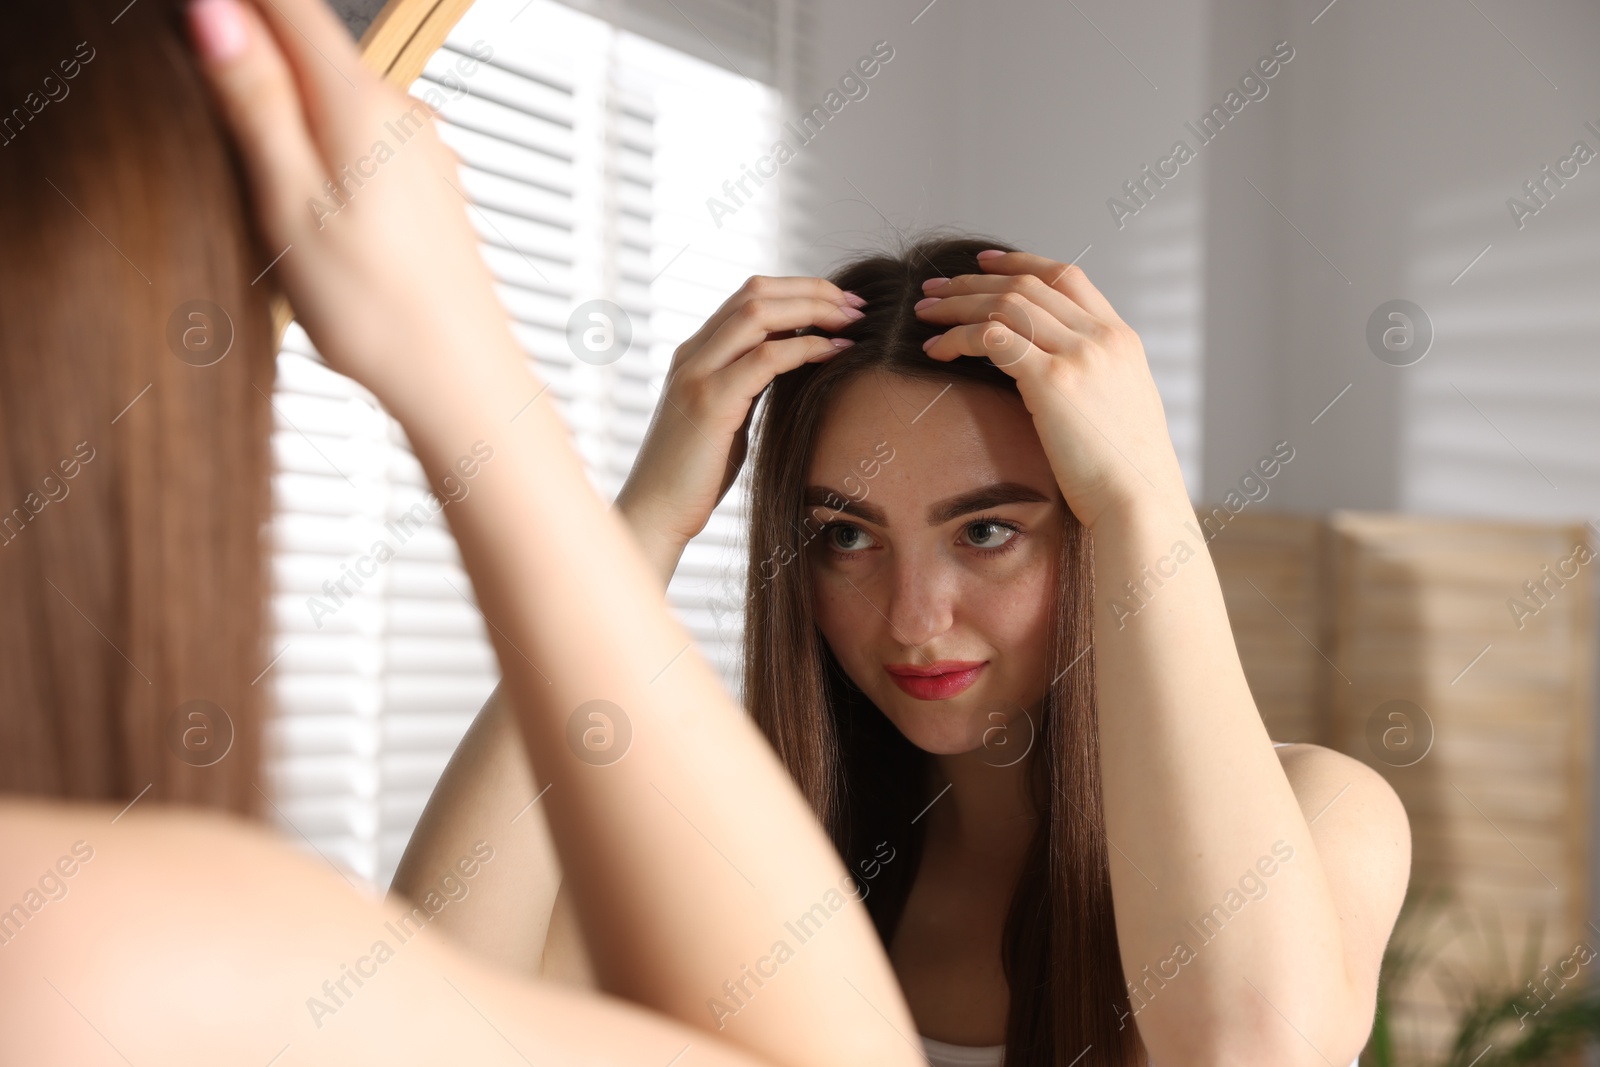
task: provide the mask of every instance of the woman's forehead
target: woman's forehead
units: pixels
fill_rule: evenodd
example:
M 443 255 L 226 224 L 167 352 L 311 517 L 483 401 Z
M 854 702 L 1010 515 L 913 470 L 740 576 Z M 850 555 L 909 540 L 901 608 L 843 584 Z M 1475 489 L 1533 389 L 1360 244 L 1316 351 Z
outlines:
M 1049 464 L 1028 411 L 1018 395 L 975 382 L 913 379 L 891 374 L 873 373 L 861 375 L 840 387 L 818 429 L 807 470 L 807 484 L 833 484 L 848 476 L 860 477 L 881 467 L 895 469 L 894 483 L 914 482 L 920 485 L 1012 481 L 1053 483 Z

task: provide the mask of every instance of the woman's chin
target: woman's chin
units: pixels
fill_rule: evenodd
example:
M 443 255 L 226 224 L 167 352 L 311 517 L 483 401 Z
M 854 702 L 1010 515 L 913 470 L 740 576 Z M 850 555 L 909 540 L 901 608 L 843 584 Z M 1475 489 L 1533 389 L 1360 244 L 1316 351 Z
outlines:
M 912 707 L 897 706 L 894 714 L 889 717 L 898 730 L 917 748 L 934 755 L 958 755 L 982 748 L 984 744 L 984 723 L 975 722 L 970 708 L 936 707 L 931 702 L 911 701 Z
M 985 761 L 1004 767 L 1014 762 L 1012 754 L 1030 752 L 1036 740 L 1038 707 L 1023 712 L 1019 703 L 998 698 L 963 699 L 946 701 L 924 701 L 896 694 L 883 697 L 888 703 L 878 705 L 903 736 L 917 748 L 932 755 L 951 756 L 986 750 Z

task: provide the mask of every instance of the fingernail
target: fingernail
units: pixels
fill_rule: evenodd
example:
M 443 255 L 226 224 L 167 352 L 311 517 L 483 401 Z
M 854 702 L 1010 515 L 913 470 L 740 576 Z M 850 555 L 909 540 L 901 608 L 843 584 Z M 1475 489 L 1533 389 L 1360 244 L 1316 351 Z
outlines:
M 833 338 L 830 343 L 837 349 L 842 349 L 854 345 L 855 341 L 851 339 L 841 338 Z
M 856 321 L 864 317 L 864 312 L 854 307 L 848 308 L 841 308 L 841 312 L 849 321 Z
M 990 249 L 977 253 L 976 258 L 980 263 L 990 259 L 1007 254 L 1001 250 Z
M 950 279 L 946 277 L 929 278 L 922 282 L 922 288 L 925 292 L 948 284 Z
M 925 352 L 929 350 L 934 343 L 938 340 L 939 335 L 934 336 L 929 338 L 923 343 L 922 348 Z
M 927 297 L 917 302 L 914 306 L 914 310 L 921 310 L 939 302 L 941 298 L 935 297 Z
M 849 291 L 844 291 L 844 300 L 853 307 L 858 308 L 863 307 L 867 302 L 856 293 Z
M 243 52 L 246 42 L 246 25 L 236 0 L 195 0 L 189 6 L 187 12 L 192 34 L 197 48 L 206 59 L 213 62 L 226 62 Z

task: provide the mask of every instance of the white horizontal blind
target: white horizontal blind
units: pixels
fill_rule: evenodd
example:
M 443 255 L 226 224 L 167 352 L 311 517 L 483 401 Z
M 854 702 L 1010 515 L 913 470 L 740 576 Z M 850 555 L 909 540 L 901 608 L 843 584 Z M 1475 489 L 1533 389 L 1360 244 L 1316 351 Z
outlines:
M 631 467 L 675 348 L 751 273 L 772 273 L 778 260 L 777 188 L 766 188 L 718 227 L 705 201 L 771 143 L 778 120 L 776 91 L 549 0 L 478 0 L 430 62 L 411 94 L 440 104 L 439 133 L 463 160 L 458 182 L 515 333 L 557 401 L 598 492 L 611 500 Z M 273 602 L 275 715 L 269 724 L 266 792 L 287 835 L 305 841 L 355 878 L 385 887 L 448 756 L 497 680 L 499 672 L 443 513 L 418 526 L 401 522 L 428 489 L 399 427 L 361 387 L 326 368 L 296 325 L 280 352 L 274 436 Z M 736 692 L 742 579 L 743 479 L 685 554 L 667 597 L 701 649 Z M 601 366 L 578 358 L 568 340 L 568 317 L 592 299 L 612 301 L 632 327 L 632 344 L 620 358 Z M 378 565 L 381 542 L 396 554 Z
M 748 78 L 771 85 L 781 85 L 781 73 L 786 61 L 788 21 L 794 0 L 562 0 L 567 6 L 591 15 L 607 23 Z

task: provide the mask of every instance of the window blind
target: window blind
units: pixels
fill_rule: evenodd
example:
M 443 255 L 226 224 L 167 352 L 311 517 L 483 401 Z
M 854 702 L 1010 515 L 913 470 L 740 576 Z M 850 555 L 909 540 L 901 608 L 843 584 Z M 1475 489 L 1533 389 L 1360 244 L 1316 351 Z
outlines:
M 793 48 L 789 39 L 793 31 L 796 5 L 795 0 L 563 0 L 569 7 L 703 61 L 732 71 L 743 77 L 781 87 Z
M 410 91 L 440 103 L 439 133 L 462 159 L 458 184 L 516 336 L 554 396 L 597 492 L 611 500 L 624 482 L 660 393 L 673 349 L 752 273 L 774 273 L 778 255 L 778 189 L 769 187 L 718 226 L 705 201 L 774 139 L 779 111 L 778 92 L 712 63 L 550 0 L 477 0 Z M 354 880 L 385 887 L 447 758 L 499 677 L 496 663 L 443 513 L 422 524 L 404 519 L 429 490 L 400 428 L 362 387 L 328 369 L 297 325 L 284 340 L 274 401 L 273 634 L 275 712 L 268 725 L 265 793 L 281 830 L 322 854 Z M 743 478 L 685 553 L 666 598 L 705 655 L 737 694 L 743 567 Z M 631 326 L 632 344 L 614 361 L 596 361 L 569 342 L 569 319 L 595 299 L 612 302 Z

